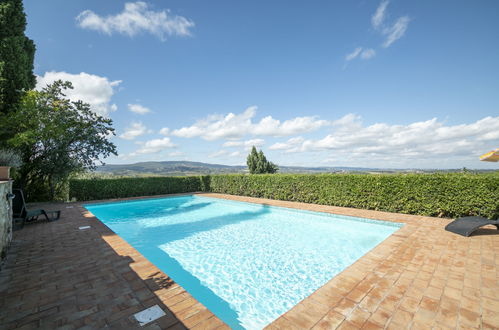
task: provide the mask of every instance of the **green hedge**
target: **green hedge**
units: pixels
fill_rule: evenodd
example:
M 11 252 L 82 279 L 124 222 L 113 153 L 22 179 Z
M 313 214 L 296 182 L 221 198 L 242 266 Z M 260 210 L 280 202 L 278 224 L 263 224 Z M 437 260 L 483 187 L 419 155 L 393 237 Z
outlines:
M 97 200 L 113 198 L 120 198 L 178 193 L 202 191 L 207 190 L 201 177 L 192 176 L 188 177 L 158 177 L 136 178 L 92 179 L 75 179 L 70 181 L 69 196 L 70 200 L 74 199 L 82 201 L 91 200 Z
M 215 192 L 246 196 L 328 205 L 349 207 L 428 216 L 449 217 L 454 217 L 479 214 L 487 217 L 497 219 L 499 215 L 499 174 L 480 174 L 452 173 L 448 174 L 374 174 L 370 175 L 360 174 L 288 175 L 219 175 L 211 177 L 210 190 Z
M 91 200 L 200 191 L 207 191 L 237 195 L 338 206 L 441 217 L 454 217 L 470 215 L 481 215 L 495 219 L 499 218 L 499 172 L 490 174 L 453 173 L 449 174 L 348 174 L 301 175 L 283 174 L 259 175 L 225 175 L 182 177 L 125 178 L 111 179 L 80 179 L 70 181 L 70 197 L 79 200 Z

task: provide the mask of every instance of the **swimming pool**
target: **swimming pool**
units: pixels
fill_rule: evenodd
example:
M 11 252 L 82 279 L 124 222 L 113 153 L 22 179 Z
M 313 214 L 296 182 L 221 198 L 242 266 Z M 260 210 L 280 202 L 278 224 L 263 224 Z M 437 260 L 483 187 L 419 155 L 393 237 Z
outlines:
M 261 329 L 316 290 L 402 226 L 402 224 L 256 204 L 192 195 L 99 204 L 89 204 L 84 206 L 116 233 L 125 240 L 232 328 Z

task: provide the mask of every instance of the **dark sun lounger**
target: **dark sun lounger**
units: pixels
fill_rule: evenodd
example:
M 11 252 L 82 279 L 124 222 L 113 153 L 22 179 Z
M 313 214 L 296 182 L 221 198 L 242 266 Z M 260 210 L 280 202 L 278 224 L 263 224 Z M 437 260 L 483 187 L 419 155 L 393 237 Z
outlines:
M 12 189 L 15 196 L 13 200 L 13 216 L 16 223 L 21 221 L 20 227 L 22 228 L 26 222 L 30 222 L 38 220 L 41 215 L 45 220 L 49 221 L 53 221 L 59 219 L 61 211 L 48 211 L 48 212 L 43 209 L 37 209 L 27 210 L 26 203 L 24 197 L 23 191 L 20 189 Z
M 476 230 L 483 226 L 488 225 L 495 225 L 499 231 L 499 220 L 490 220 L 486 218 L 479 216 L 469 216 L 465 217 L 458 218 L 449 224 L 445 227 L 445 230 L 464 236 L 468 237 Z

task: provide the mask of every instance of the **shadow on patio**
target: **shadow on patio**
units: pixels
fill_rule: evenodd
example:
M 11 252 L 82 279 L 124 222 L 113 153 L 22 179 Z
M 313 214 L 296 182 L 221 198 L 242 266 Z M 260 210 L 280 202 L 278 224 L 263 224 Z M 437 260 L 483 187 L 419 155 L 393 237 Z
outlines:
M 196 327 L 207 329 L 226 326 L 220 320 L 182 288 L 148 261 L 134 249 L 95 218 L 82 216 L 82 208 L 75 204 L 72 208 L 66 208 L 68 204 L 46 204 L 45 208 L 62 209 L 62 216 L 59 221 L 48 223 L 44 222 L 27 225 L 24 229 L 14 232 L 14 239 L 0 273 L 0 329 L 27 328 L 50 328 L 63 327 L 69 329 L 84 327 L 91 329 L 106 327 L 120 329 L 140 328 L 145 329 L 189 328 Z M 141 328 L 135 319 L 134 314 L 156 304 L 167 314 Z M 77 227 L 91 225 L 90 229 L 80 231 Z

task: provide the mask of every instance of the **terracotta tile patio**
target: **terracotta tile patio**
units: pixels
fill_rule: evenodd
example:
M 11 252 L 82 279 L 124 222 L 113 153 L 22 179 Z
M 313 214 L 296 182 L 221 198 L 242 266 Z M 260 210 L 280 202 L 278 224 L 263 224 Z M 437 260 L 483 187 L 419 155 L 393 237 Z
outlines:
M 473 237 L 465 238 L 442 230 L 449 220 L 389 213 L 215 194 L 203 194 L 208 196 L 399 222 L 407 224 L 337 276 L 268 326 L 269 329 L 405 329 L 499 329 L 499 233 L 494 229 L 481 229 Z M 56 222 L 32 224 L 17 232 L 7 258 L 0 272 L 0 329 L 62 328 L 67 329 L 87 328 L 146 329 L 188 328 L 201 329 L 229 328 L 182 288 L 77 203 L 67 204 L 44 204 L 46 209 L 62 209 L 62 219 Z M 157 303 L 167 314 L 156 321 L 140 327 L 132 315 L 136 313 Z M 89 230 L 78 230 L 79 226 L 91 225 Z

